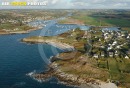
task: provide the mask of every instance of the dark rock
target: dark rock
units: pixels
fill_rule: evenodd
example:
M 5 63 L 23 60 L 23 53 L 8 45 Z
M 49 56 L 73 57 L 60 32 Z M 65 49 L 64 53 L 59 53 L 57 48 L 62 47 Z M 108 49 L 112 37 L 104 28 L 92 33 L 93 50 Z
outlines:
M 54 56 L 50 58 L 50 60 L 52 63 L 56 61 L 60 60 L 62 59 L 55 56 Z

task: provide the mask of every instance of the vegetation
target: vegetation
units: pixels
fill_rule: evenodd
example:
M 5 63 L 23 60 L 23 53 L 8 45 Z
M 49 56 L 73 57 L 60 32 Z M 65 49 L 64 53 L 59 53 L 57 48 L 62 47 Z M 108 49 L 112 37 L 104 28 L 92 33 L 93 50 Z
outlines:
M 60 60 L 56 61 L 61 70 L 67 73 L 87 78 L 92 78 L 101 80 L 106 81 L 110 78 L 110 81 L 115 83 L 120 86 L 124 86 L 128 88 L 130 87 L 130 35 L 129 37 L 130 31 L 129 33 L 130 25 L 130 12 L 128 11 L 123 11 L 125 12 L 120 11 L 110 10 L 102 10 L 95 11 L 86 10 L 88 11 L 77 10 L 79 11 L 74 11 L 72 15 L 69 18 L 78 20 L 82 22 L 87 25 L 91 25 L 95 26 L 88 31 L 87 30 L 87 35 L 85 35 L 86 31 L 81 30 L 78 28 L 72 31 L 72 30 L 54 37 L 50 37 L 36 36 L 30 37 L 27 39 L 42 40 L 55 40 L 59 42 L 68 44 L 72 46 L 77 50 L 73 52 L 67 52 L 59 54 L 59 57 L 63 60 Z M 56 17 L 61 16 L 66 15 L 67 11 L 63 12 L 61 11 L 54 13 L 50 11 L 45 11 L 38 13 L 36 13 L 38 11 L 31 12 L 26 11 L 28 12 L 26 14 L 23 12 L 17 14 L 18 16 L 22 13 L 23 15 L 27 15 L 27 14 L 32 18 L 36 20 L 37 19 L 44 19 L 58 18 Z M 27 30 L 28 28 L 21 20 L 17 20 L 15 24 L 8 22 L 1 21 L 0 29 L 9 29 L 13 30 L 17 25 L 17 28 Z M 101 31 L 99 26 L 116 26 L 123 27 L 121 31 L 112 31 L 114 32 L 109 31 L 105 31 L 105 32 Z M 69 21 L 67 20 L 62 20 L 61 23 L 65 23 Z M 44 14 L 45 15 L 49 14 L 49 16 L 45 17 L 46 16 L 40 17 Z M 23 19 L 27 18 L 28 17 L 22 15 Z M 37 14 L 33 15 L 34 12 Z M 122 30 L 127 30 L 125 32 Z M 7 18 L 2 19 L 3 20 Z M 4 16 L 3 14 L 2 17 Z
M 72 19 L 73 21 L 73 23 L 77 21 L 77 23 L 82 24 L 96 26 L 111 26 L 122 27 L 122 29 L 129 31 L 130 31 L 130 24 L 129 26 L 130 22 L 130 11 L 128 10 L 123 10 L 125 11 L 119 10 L 78 10 L 74 11 L 72 15 L 67 19 L 63 20 L 62 20 L 58 23 L 71 23 Z
M 64 16 L 65 16 L 69 13 L 67 11 L 57 10 L 0 10 L 1 14 L 0 12 L 0 34 L 9 34 L 13 32 L 14 33 L 22 33 L 22 32 L 24 33 L 25 32 L 26 34 L 27 30 L 31 30 L 29 29 L 33 30 L 38 29 L 39 25 L 38 27 L 29 26 L 28 23 L 32 21 L 39 20 L 47 20 L 54 19 Z
M 120 86 L 129 85 L 126 87 L 129 87 L 130 80 L 127 78 L 130 78 L 130 73 L 129 75 L 130 69 L 130 59 L 127 59 L 125 58 L 123 53 L 118 53 L 121 54 L 116 57 L 117 56 L 110 57 L 108 52 L 107 49 L 109 41 L 111 43 L 115 41 L 116 40 L 117 42 L 116 38 L 113 38 L 110 34 L 109 37 L 111 38 L 107 39 L 107 42 L 102 42 L 106 40 L 101 36 L 103 35 L 101 31 L 93 29 L 95 30 L 88 31 L 87 35 L 88 36 L 84 37 L 85 31 L 83 31 L 78 28 L 74 29 L 76 30 L 72 30 L 54 37 L 46 37 L 38 36 L 40 37 L 33 36 L 35 37 L 30 37 L 30 39 L 36 39 L 51 40 L 55 40 L 59 42 L 66 43 L 75 47 L 77 51 L 71 52 L 67 52 L 59 54 L 58 58 L 60 58 L 63 60 L 57 60 L 56 62 L 62 71 L 66 73 L 76 75 L 81 77 L 98 79 L 104 81 L 108 81 L 106 80 L 110 79 L 110 81 L 115 83 Z M 124 37 L 120 39 L 118 44 L 122 44 L 128 40 Z M 98 54 L 99 56 L 98 58 L 94 58 L 94 54 Z M 102 58 L 101 56 L 101 52 L 103 51 L 105 55 Z M 103 47 L 104 45 L 104 49 L 99 47 L 102 45 Z M 126 47 L 129 49 L 126 44 L 126 46 L 124 46 L 125 49 Z M 91 49 L 90 50 L 90 46 L 93 48 Z M 101 41 L 98 40 L 101 39 Z M 92 42 L 92 43 L 89 42 L 93 41 Z M 88 44 L 93 44 L 91 45 Z M 121 52 L 123 51 L 118 51 Z M 125 33 L 124 31 L 123 33 Z M 118 37 L 117 35 L 116 37 Z M 78 40 L 77 38 L 78 36 Z M 123 46 L 122 48 L 123 50 Z M 119 56 L 121 55 L 121 57 Z M 112 39 L 114 40 L 111 40 Z

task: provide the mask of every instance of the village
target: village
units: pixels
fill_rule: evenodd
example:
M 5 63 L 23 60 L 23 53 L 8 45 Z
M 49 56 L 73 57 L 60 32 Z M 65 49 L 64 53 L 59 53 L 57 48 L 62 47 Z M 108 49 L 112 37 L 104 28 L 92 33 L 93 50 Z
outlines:
M 53 25 L 51 30 L 51 28 L 44 30 L 46 29 L 42 30 L 47 32 L 46 33 L 50 34 L 52 36 L 45 36 L 41 35 L 37 36 L 30 36 L 26 38 L 21 39 L 22 44 L 24 42 L 32 44 L 42 43 L 43 45 L 46 44 L 56 47 L 64 51 L 53 57 L 49 59 L 51 63 L 49 68 L 52 68 L 54 73 L 50 73 L 52 74 L 51 75 L 56 77 L 62 81 L 68 82 L 68 84 L 72 84 L 75 85 L 79 84 L 86 83 L 96 83 L 100 85 L 100 84 L 99 80 L 108 83 L 108 82 L 115 83 L 117 87 L 118 86 L 130 86 L 130 34 L 129 30 L 124 27 L 116 25 L 109 25 L 104 23 L 102 19 L 98 18 L 98 20 L 93 21 L 89 15 L 88 16 L 90 17 L 83 16 L 80 12 L 76 12 L 78 13 L 74 13 L 72 16 L 67 17 L 67 20 L 61 19 L 60 20 L 62 21 Z M 52 14 L 53 12 L 49 11 L 48 14 L 43 12 L 44 13 L 35 13 L 38 11 L 28 12 L 24 13 L 24 11 L 16 14 L 15 11 L 10 13 L 11 15 L 12 16 L 7 15 L 8 11 L 0 14 L 0 19 L 1 17 L 0 24 L 0 34 L 4 34 L 3 31 L 10 34 L 11 33 L 27 33 L 23 31 L 28 31 L 31 29 L 40 29 L 40 27 L 45 27 L 47 26 L 46 22 L 44 25 L 44 20 L 48 21 L 52 19 L 54 19 L 58 17 L 63 17 L 66 12 L 67 11 L 61 13 L 60 15 L 60 10 L 58 13 Z M 34 74 L 34 77 L 38 79 L 43 79 L 44 77 L 44 73 L 40 73 L 42 74 Z M 77 20 L 83 24 L 72 24 L 71 22 L 75 21 Z M 77 14 L 80 14 L 84 18 L 76 18 L 80 16 Z M 80 21 L 80 19 L 85 20 L 84 22 Z M 56 36 L 52 34 L 57 33 Z M 77 25 L 74 28 L 73 25 Z M 50 74 L 47 74 L 47 76 L 50 75 Z M 87 19 L 89 19 L 89 23 L 88 21 Z M 62 30 L 63 28 L 63 32 L 62 34 Z M 69 81 L 71 80 L 72 82 Z
M 46 20 L 57 19 L 55 18 L 60 17 L 65 15 L 68 13 L 65 11 L 58 11 L 58 12 L 56 11 L 54 12 L 50 10 L 48 11 L 44 10 L 40 12 L 36 10 L 28 11 L 30 10 L 24 10 L 26 11 L 19 10 L 19 12 L 17 12 L 17 10 L 7 11 L 1 10 L 0 17 L 0 34 L 6 34 L 21 33 L 27 33 L 33 30 L 36 30 L 44 26 L 45 25 L 35 25 L 37 26 L 33 25 L 33 26 L 28 24 L 31 22 L 33 22 L 39 20 Z
M 72 74 L 77 76 L 81 75 L 81 79 L 83 75 L 84 76 L 87 78 L 91 78 L 98 79 L 104 81 L 110 80 L 110 82 L 114 83 L 118 86 L 119 84 L 120 86 L 129 85 L 129 83 L 127 84 L 125 83 L 129 82 L 130 74 L 129 76 L 130 71 L 129 66 L 130 68 L 130 63 L 129 65 L 130 59 L 130 36 L 129 32 L 125 31 L 120 28 L 116 27 L 102 28 L 95 27 L 91 27 L 89 28 L 84 26 L 68 31 L 57 36 L 50 37 L 40 36 L 34 36 L 22 39 L 23 40 L 20 41 L 34 44 L 37 43 L 41 43 L 41 40 L 45 42 L 43 42 L 44 44 L 47 40 L 51 45 L 55 46 L 55 44 L 62 47 L 61 45 L 68 44 L 68 45 L 73 47 L 72 51 L 65 52 L 57 55 L 51 58 L 52 64 L 51 64 L 53 69 L 53 64 L 58 66 L 55 68 L 54 69 L 62 70 L 65 74 Z M 40 80 L 44 74 L 39 74 L 35 77 L 38 78 Z M 95 76 L 95 74 L 98 74 L 98 76 Z M 53 43 L 53 44 L 51 43 L 52 41 Z M 60 45 L 59 44 L 57 43 L 60 43 Z M 57 75 L 59 74 L 54 74 Z M 64 80 L 66 79 L 65 77 Z M 81 68 L 82 66 L 82 70 Z M 103 72 L 103 76 L 102 74 Z
M 119 29 L 120 30 L 112 30 L 109 28 L 105 28 L 101 30 L 94 30 L 92 29 L 87 32 L 91 34 L 91 46 L 92 46 L 91 50 L 87 50 L 90 52 L 88 52 L 90 56 L 97 59 L 100 58 L 123 58 L 128 59 L 130 58 L 129 54 L 130 56 L 130 48 L 129 50 L 130 46 L 129 48 L 130 42 L 130 35 L 127 31 L 123 31 Z

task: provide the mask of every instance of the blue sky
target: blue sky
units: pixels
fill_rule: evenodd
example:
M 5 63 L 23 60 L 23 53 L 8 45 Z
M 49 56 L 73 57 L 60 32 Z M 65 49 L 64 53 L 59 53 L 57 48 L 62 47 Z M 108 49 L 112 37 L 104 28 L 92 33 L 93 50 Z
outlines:
M 26 6 L 21 7 L 11 6 L 0 6 L 0 9 L 7 8 L 7 9 L 12 8 L 26 8 L 24 9 L 29 8 L 34 8 L 35 10 L 35 8 L 39 9 L 37 8 L 46 9 L 130 9 L 130 0 L 4 0 L 0 0 L 0 4 L 2 1 L 4 2 L 5 1 L 11 1 L 9 2 L 14 1 L 22 1 L 33 2 L 31 1 L 39 2 L 46 1 L 47 3 L 47 5 L 45 6 L 28 6 L 24 7 Z

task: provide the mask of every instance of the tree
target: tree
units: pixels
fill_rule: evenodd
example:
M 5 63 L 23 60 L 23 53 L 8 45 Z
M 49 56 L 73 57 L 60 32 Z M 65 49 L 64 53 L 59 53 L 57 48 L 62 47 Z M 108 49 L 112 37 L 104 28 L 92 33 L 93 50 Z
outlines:
M 79 42 L 81 40 L 82 36 L 81 35 L 77 35 L 76 40 Z
M 23 24 L 21 19 L 18 20 L 19 26 L 20 26 L 24 25 Z

